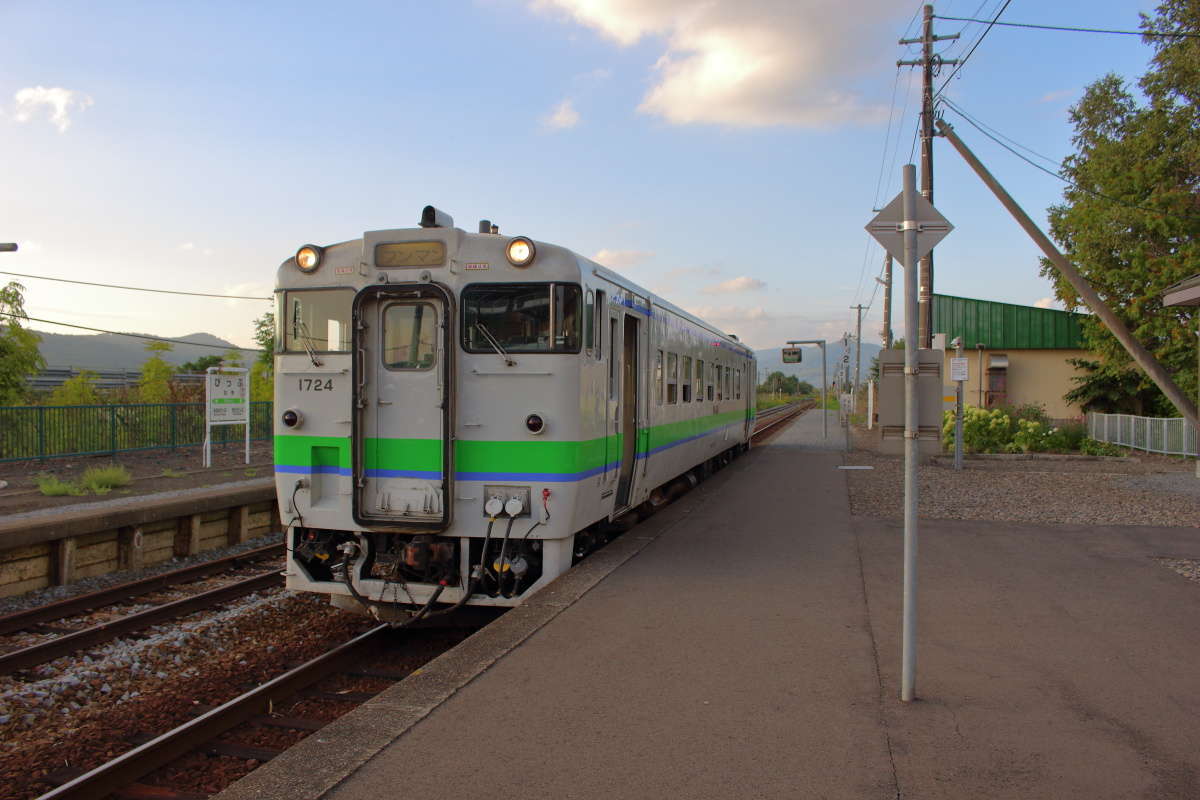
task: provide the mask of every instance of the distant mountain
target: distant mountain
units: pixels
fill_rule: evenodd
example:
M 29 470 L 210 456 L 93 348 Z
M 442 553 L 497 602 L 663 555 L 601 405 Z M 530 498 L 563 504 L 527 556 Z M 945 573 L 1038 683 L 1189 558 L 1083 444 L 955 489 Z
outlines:
M 42 338 L 39 348 L 47 367 L 71 367 L 95 370 L 138 370 L 150 355 L 145 349 L 147 340 L 109 334 L 81 335 L 56 334 L 39 331 Z M 195 360 L 203 355 L 220 355 L 235 345 L 211 334 L 201 332 L 186 335 L 170 341 L 183 340 L 211 345 L 211 347 L 176 344 L 173 350 L 164 354 L 165 360 L 176 365 Z
M 821 384 L 821 366 L 818 346 L 804 346 L 804 361 L 799 364 L 783 364 L 782 359 L 781 348 L 766 349 L 755 351 L 760 377 L 779 370 L 786 375 L 794 375 L 818 388 Z M 843 348 L 840 340 L 828 342 L 826 349 L 826 376 L 830 384 L 834 381 L 839 368 L 842 364 Z M 861 379 L 865 382 L 868 378 L 872 361 L 882 349 L 880 345 L 863 341 L 861 348 L 862 358 Z M 848 352 L 849 359 L 848 364 L 852 379 L 855 365 L 855 348 L 852 342 Z

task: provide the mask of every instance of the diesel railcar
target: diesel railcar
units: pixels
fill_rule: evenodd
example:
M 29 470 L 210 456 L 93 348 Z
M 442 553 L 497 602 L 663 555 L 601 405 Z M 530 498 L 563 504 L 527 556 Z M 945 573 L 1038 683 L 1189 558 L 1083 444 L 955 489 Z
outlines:
M 474 234 L 455 227 L 447 214 L 426 206 L 417 228 L 365 232 L 362 238 L 328 246 L 305 245 L 279 267 L 276 286 L 275 473 L 281 513 L 288 526 L 288 588 L 327 594 L 336 606 L 395 622 L 472 604 L 511 607 L 564 572 L 596 543 L 598 530 L 663 493 L 663 488 L 694 470 L 748 448 L 755 414 L 755 362 L 753 352 L 737 340 L 601 265 L 558 245 L 503 235 L 486 220 Z

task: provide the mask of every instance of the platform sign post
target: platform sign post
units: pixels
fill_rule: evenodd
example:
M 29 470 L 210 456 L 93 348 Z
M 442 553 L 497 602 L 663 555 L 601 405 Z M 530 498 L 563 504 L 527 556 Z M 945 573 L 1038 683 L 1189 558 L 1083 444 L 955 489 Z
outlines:
M 815 340 L 790 340 L 786 343 L 790 346 L 784 349 L 784 363 L 796 363 L 787 361 L 789 350 L 799 353 L 799 345 L 810 344 L 819 346 L 821 350 L 822 384 L 821 399 L 821 406 L 823 430 L 823 438 L 828 439 L 828 419 L 826 411 L 827 402 L 826 349 L 826 339 Z M 797 363 L 800 357 L 797 355 Z
M 241 424 L 245 426 L 245 463 L 250 464 L 250 413 L 248 368 L 218 366 L 208 368 L 205 385 L 206 426 L 203 452 L 204 468 L 212 465 L 211 453 L 212 431 L 215 426 Z
M 903 190 L 866 227 L 867 231 L 905 267 L 905 357 L 904 368 L 905 402 L 904 529 L 904 558 L 902 636 L 901 701 L 909 702 L 915 699 L 916 640 L 918 462 L 919 415 L 918 402 L 918 323 L 918 261 L 954 227 L 916 189 L 915 166 L 907 163 L 903 168 Z
M 962 355 L 962 342 L 961 337 L 956 337 L 953 342 L 955 348 L 956 356 L 951 359 L 951 380 L 956 384 L 955 418 L 955 470 L 961 470 L 963 465 L 963 414 L 964 384 L 969 378 L 969 360 Z

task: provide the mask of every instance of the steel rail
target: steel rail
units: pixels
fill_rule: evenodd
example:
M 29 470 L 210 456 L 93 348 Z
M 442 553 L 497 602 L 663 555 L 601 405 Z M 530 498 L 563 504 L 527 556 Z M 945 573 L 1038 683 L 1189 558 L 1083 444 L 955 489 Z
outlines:
M 283 585 L 282 573 L 272 571 L 255 575 L 215 589 L 158 606 L 139 613 L 126 616 L 34 645 L 0 655 L 0 675 L 11 673 L 53 660 L 81 649 L 105 642 L 126 634 L 263 589 Z
M 255 716 L 268 713 L 273 703 L 283 700 L 340 668 L 346 662 L 355 658 L 361 650 L 374 644 L 391 626 L 382 624 L 327 652 L 195 718 L 40 796 L 37 800 L 96 800 L 135 782 L 144 776 Z
M 757 426 L 752 434 L 752 439 L 761 436 L 771 429 L 785 422 L 789 421 L 805 411 L 816 406 L 810 403 L 808 404 L 792 404 L 786 407 L 791 412 L 780 416 L 778 419 L 773 419 L 761 426 Z
M 29 609 L 0 616 L 0 635 L 23 630 L 40 623 L 50 622 L 118 603 L 138 596 L 241 566 L 248 562 L 285 552 L 283 543 L 278 543 L 141 579 Z

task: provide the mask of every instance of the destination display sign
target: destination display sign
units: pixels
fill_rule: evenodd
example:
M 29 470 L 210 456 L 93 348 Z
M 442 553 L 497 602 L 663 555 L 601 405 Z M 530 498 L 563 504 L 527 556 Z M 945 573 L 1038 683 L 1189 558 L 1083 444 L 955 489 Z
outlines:
M 384 243 L 375 246 L 375 265 L 381 268 L 442 266 L 446 259 L 446 248 L 444 243 L 439 241 Z
M 786 364 L 795 363 L 801 363 L 802 359 L 802 348 L 782 348 L 782 362 Z

